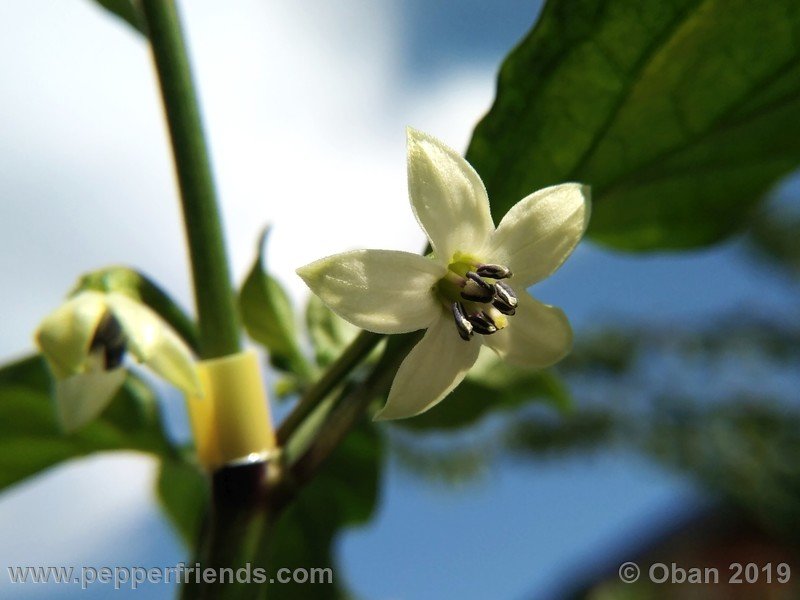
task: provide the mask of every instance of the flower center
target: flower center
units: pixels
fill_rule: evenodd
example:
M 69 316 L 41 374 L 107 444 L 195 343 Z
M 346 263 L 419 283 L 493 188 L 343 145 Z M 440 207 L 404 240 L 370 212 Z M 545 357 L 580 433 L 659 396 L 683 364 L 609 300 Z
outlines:
M 448 266 L 448 272 L 437 284 L 438 295 L 443 304 L 452 312 L 456 328 L 461 338 L 466 341 L 470 340 L 474 334 L 490 335 L 509 325 L 507 317 L 515 314 L 518 303 L 516 294 L 504 280 L 512 277 L 511 269 L 502 265 L 484 263 L 468 255 L 457 253 Z
M 96 329 L 90 345 L 90 352 L 100 354 L 103 359 L 103 366 L 106 371 L 111 370 L 121 365 L 127 348 L 125 335 L 119 322 L 110 312 L 106 312 Z

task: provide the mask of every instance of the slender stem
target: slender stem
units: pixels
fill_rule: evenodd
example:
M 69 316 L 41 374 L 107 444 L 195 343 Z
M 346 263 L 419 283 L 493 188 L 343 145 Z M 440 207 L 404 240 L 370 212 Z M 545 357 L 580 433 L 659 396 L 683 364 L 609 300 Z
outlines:
M 306 451 L 290 469 L 295 483 L 302 484 L 310 480 L 318 469 L 342 441 L 362 416 L 369 403 L 384 391 L 388 389 L 394 375 L 391 369 L 381 369 L 375 371 L 367 380 L 353 390 L 332 413 L 329 419 Z
M 270 499 L 273 510 L 279 510 L 288 503 L 300 487 L 312 479 L 321 466 L 363 416 L 368 404 L 377 397 L 387 392 L 398 369 L 408 352 L 421 338 L 421 331 L 401 336 L 394 336 L 384 352 L 378 364 L 374 366 L 366 380 L 345 393 L 305 452 L 289 467 L 289 477 L 285 479 L 286 487 Z
M 277 433 L 278 444 L 283 445 L 305 419 L 334 388 L 374 349 L 384 336 L 366 331 L 362 331 L 328 369 L 322 376 L 304 395 L 298 404 L 282 423 Z
M 192 268 L 195 299 L 199 320 L 201 357 L 216 358 L 237 352 L 240 348 L 240 334 L 213 178 L 181 25 L 174 0 L 142 0 L 141 6 L 146 22 L 164 103 L 180 190 L 184 220 Z

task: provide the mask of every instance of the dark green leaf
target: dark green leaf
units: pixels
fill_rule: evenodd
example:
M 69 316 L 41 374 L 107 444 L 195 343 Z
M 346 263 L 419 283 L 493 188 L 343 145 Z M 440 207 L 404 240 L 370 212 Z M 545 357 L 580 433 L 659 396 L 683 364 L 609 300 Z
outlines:
M 243 322 L 249 335 L 256 341 L 264 345 L 269 351 L 271 362 L 276 368 L 293 373 L 302 378 L 307 378 L 310 374 L 310 368 L 298 345 L 295 317 L 289 297 L 279 283 L 267 272 L 264 257 L 264 248 L 268 233 L 268 228 L 262 234 L 259 240 L 256 260 L 243 286 L 239 296 L 239 303 Z
M 383 442 L 372 423 L 364 423 L 350 434 L 331 456 L 320 472 L 301 492 L 299 496 L 280 518 L 270 541 L 271 569 L 309 567 L 332 568 L 334 585 L 305 585 L 287 584 L 270 588 L 270 597 L 278 600 L 295 599 L 310 600 L 348 597 L 343 587 L 344 578 L 337 566 L 334 554 L 334 543 L 338 534 L 344 527 L 362 523 L 370 518 L 376 507 L 379 489 Z
M 157 495 L 164 511 L 178 532 L 188 548 L 194 548 L 199 535 L 203 517 L 208 501 L 208 483 L 205 475 L 197 466 L 191 463 L 177 459 L 164 459 L 161 464 L 157 485 Z
M 66 460 L 99 451 L 132 449 L 164 455 L 173 453 L 164 434 L 158 410 L 151 392 L 141 380 L 131 376 L 109 406 L 98 419 L 71 435 L 64 434 L 59 427 L 50 391 L 50 380 L 44 361 L 36 355 L 0 369 L 0 490 Z
M 490 412 L 513 409 L 532 402 L 547 402 L 562 410 L 570 409 L 571 401 L 569 393 L 555 374 L 549 371 L 531 371 L 509 365 L 490 353 L 484 353 L 463 382 L 443 401 L 425 413 L 416 417 L 392 422 L 396 426 L 416 430 L 449 429 L 471 425 Z
M 100 6 L 123 20 L 140 33 L 146 36 L 146 24 L 138 6 L 138 3 L 134 0 L 95 0 Z
M 145 304 L 158 314 L 197 352 L 198 346 L 198 333 L 196 325 L 187 315 L 185 311 L 158 286 L 146 276 L 130 268 L 119 266 L 115 266 L 86 274 L 80 278 L 72 293 L 84 290 L 92 290 L 104 292 L 119 292 L 127 295 Z
M 496 220 L 522 197 L 545 186 L 575 180 L 592 185 L 594 202 L 589 235 L 603 243 L 630 250 L 691 247 L 713 243 L 742 227 L 752 206 L 781 178 L 800 164 L 800 3 L 790 0 L 755 3 L 745 0 L 674 0 L 642 3 L 637 0 L 567 0 L 548 2 L 536 27 L 509 56 L 500 71 L 497 100 L 475 131 L 467 156 L 486 182 Z
M 43 393 L 49 392 L 50 386 L 50 378 L 43 358 L 39 355 L 34 355 L 17 360 L 17 361 L 0 367 L 0 387 L 11 386 L 27 387 Z

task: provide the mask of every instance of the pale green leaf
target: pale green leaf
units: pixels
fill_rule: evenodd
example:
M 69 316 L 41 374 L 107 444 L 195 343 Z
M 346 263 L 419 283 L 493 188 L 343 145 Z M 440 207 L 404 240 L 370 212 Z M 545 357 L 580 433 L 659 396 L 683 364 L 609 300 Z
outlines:
M 264 256 L 264 250 L 269 230 L 265 229 L 260 238 L 258 243 L 256 260 L 240 291 L 239 304 L 244 325 L 251 338 L 268 348 L 271 362 L 276 368 L 293 373 L 302 379 L 306 379 L 310 374 L 310 368 L 299 346 L 295 316 L 289 297 L 278 281 L 267 272 Z

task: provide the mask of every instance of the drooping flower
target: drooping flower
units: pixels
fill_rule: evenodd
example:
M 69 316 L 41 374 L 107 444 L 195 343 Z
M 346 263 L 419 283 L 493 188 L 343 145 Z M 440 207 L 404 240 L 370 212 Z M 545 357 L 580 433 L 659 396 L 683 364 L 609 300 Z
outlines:
M 457 153 L 430 135 L 408 128 L 408 185 L 412 209 L 434 252 L 428 257 L 392 250 L 358 250 L 327 257 L 300 268 L 297 272 L 320 299 L 337 314 L 360 328 L 379 333 L 396 334 L 428 329 L 404 360 L 395 376 L 386 405 L 376 419 L 396 419 L 420 414 L 438 403 L 461 382 L 485 345 L 513 364 L 543 369 L 563 358 L 571 348 L 572 330 L 562 310 L 542 303 L 528 294 L 525 289 L 554 273 L 571 253 L 585 232 L 590 212 L 590 188 L 573 182 L 541 189 L 515 204 L 495 229 L 485 188 L 476 171 Z
M 89 422 L 101 413 L 125 381 L 124 357 L 129 354 L 137 361 L 145 364 L 154 372 L 186 393 L 203 395 L 191 351 L 176 332 L 150 308 L 121 293 L 113 292 L 82 291 L 71 298 L 43 320 L 35 335 L 35 339 L 55 378 L 55 389 L 58 412 L 64 429 L 70 432 Z

